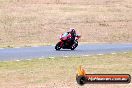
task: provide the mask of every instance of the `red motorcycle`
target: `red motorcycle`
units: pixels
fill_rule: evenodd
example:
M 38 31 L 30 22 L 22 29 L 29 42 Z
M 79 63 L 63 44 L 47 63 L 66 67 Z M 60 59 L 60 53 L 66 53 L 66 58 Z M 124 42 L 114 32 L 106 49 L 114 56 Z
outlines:
M 65 33 L 61 35 L 60 36 L 60 41 L 56 44 L 55 48 L 56 50 L 60 50 L 61 48 L 64 49 L 69 49 L 74 50 L 78 45 L 78 39 L 82 36 L 78 35 L 76 36 L 75 39 L 74 43 L 71 42 L 71 37 L 72 37 L 70 33 Z

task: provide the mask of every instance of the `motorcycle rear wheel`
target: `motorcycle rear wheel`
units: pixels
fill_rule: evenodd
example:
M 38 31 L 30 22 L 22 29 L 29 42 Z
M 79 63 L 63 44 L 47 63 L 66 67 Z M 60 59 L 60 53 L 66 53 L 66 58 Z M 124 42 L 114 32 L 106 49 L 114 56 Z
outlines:
M 76 42 L 72 45 L 71 50 L 74 50 L 78 45 L 78 41 L 74 41 Z

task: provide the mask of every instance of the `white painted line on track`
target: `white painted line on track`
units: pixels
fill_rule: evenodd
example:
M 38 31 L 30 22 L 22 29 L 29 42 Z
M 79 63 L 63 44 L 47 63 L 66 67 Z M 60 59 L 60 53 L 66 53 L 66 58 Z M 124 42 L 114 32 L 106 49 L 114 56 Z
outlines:
M 22 48 L 20 47 L 13 47 L 16 48 Z
M 128 52 L 122 52 L 126 54 Z
M 62 56 L 65 57 L 70 57 L 68 56 Z
M 49 57 L 50 59 L 54 59 L 56 57 Z
M 40 47 L 38 46 L 31 46 L 34 47 Z
M 56 45 L 52 45 L 50 46 L 54 46 Z
M 39 59 L 43 59 L 42 56 L 41 58 L 37 58 Z
M 87 57 L 92 55 L 83 55 L 81 56 L 86 56 Z
M 0 48 L 1 49 L 6 49 L 4 48 Z
M 118 54 L 116 53 L 110 53 L 113 55 Z
M 19 61 L 21 60 L 17 60 L 15 61 Z
M 96 54 L 100 56 L 103 55 L 105 54 L 103 54 Z

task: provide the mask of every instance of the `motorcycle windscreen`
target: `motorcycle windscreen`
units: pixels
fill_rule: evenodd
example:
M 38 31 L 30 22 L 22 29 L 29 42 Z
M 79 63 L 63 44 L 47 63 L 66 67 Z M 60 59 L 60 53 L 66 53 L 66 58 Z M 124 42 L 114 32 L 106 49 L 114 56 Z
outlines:
M 61 36 L 63 37 L 67 37 L 68 35 L 68 33 L 65 33 Z
M 64 33 L 62 36 L 62 39 L 65 40 L 67 39 L 68 33 Z

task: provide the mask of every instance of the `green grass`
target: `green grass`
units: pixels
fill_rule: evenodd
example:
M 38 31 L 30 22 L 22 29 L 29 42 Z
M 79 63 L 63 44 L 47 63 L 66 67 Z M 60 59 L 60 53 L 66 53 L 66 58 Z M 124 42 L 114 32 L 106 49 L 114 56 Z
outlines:
M 121 53 L 114 55 L 108 55 L 98 56 L 80 57 L 68 57 L 70 58 L 59 57 L 52 59 L 46 58 L 48 59 L 42 59 L 44 58 L 38 59 L 34 59 L 30 61 L 22 60 L 24 61 L 18 61 L 20 62 L 14 61 L 0 62 L 0 81 L 3 83 L 7 84 L 7 79 L 9 83 L 15 83 L 15 79 L 16 80 L 23 83 L 23 81 L 25 85 L 30 84 L 37 84 L 42 83 L 49 82 L 53 80 L 60 80 L 64 81 L 68 79 L 70 79 L 73 81 L 75 81 L 75 77 L 77 69 L 81 64 L 84 69 L 85 69 L 87 73 L 92 74 L 92 73 L 97 74 L 95 73 L 102 74 L 112 74 L 110 73 L 117 74 L 132 74 L 132 52 L 131 52 L 124 54 L 125 53 Z
M 17 44 L 9 45 L 0 45 L 0 48 L 9 48 L 22 47 L 27 47 L 40 46 L 50 46 L 55 44 L 53 43 L 38 43 L 34 44 L 27 44 L 21 45 L 23 44 L 15 45 Z

